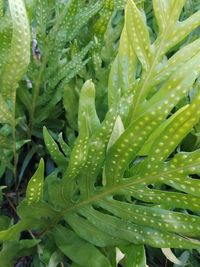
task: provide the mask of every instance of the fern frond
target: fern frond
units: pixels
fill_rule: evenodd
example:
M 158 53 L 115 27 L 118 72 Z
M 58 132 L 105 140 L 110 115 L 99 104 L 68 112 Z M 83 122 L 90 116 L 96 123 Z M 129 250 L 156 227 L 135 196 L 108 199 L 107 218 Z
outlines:
M 1 77 L 1 94 L 6 100 L 11 99 L 14 103 L 15 99 L 15 93 L 17 84 L 22 77 L 26 70 L 30 60 L 30 48 L 29 50 L 30 42 L 30 34 L 28 20 L 24 4 L 22 1 L 9 1 L 10 10 L 12 18 L 13 24 L 13 30 L 11 47 L 8 59 L 4 67 Z M 21 13 L 24 16 L 20 16 Z
M 173 47 L 180 42 L 195 28 L 200 24 L 199 11 L 184 21 L 178 21 L 185 1 L 153 1 L 154 9 L 159 28 L 156 40 L 152 42 L 142 9 L 137 7 L 133 0 L 128 0 L 126 8 L 124 28 L 121 37 L 118 53 L 111 69 L 108 87 L 109 108 L 104 119 L 100 121 L 96 111 L 95 98 L 95 86 L 90 79 L 83 86 L 80 92 L 78 118 L 76 127 L 78 135 L 70 152 L 69 162 L 63 167 L 66 158 L 63 153 L 68 150 L 62 139 L 62 149 L 44 129 L 44 138 L 51 156 L 58 166 L 55 173 L 44 182 L 45 194 L 42 194 L 43 174 L 43 162 L 41 162 L 35 174 L 29 182 L 26 198 L 19 206 L 18 211 L 21 221 L 6 230 L 0 232 L 0 240 L 18 240 L 21 231 L 33 228 L 45 235 L 51 235 L 54 245 L 76 266 L 116 266 L 116 259 L 110 260 L 107 253 L 118 248 L 125 254 L 121 265 L 130 267 L 131 257 L 135 255 L 134 264 L 144 266 L 146 263 L 144 245 L 159 248 L 199 249 L 200 218 L 198 213 L 200 209 L 200 185 L 198 177 L 200 173 L 200 150 L 189 152 L 177 151 L 177 147 L 199 121 L 200 117 L 200 93 L 197 89 L 191 102 L 178 104 L 192 89 L 200 73 L 199 39 L 180 48 L 177 52 L 169 53 Z M 98 2 L 92 7 L 88 7 L 92 14 L 103 5 Z M 78 32 L 76 24 L 70 34 L 69 38 Z M 65 79 L 60 67 L 59 80 Z M 75 95 L 71 95 L 72 103 L 76 102 Z M 82 18 L 83 14 L 80 10 L 78 17 Z M 42 185 L 36 187 L 36 180 Z M 71 85 L 65 91 L 71 90 Z M 53 87 L 60 81 L 57 80 Z

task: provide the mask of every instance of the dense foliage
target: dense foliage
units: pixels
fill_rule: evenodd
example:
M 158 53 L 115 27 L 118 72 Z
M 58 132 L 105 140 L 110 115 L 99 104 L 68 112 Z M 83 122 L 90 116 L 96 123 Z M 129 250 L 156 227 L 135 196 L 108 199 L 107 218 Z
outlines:
M 197 266 L 200 248 L 199 234 L 200 230 L 200 149 L 200 97 L 199 86 L 200 64 L 200 45 L 199 30 L 200 20 L 199 1 L 173 0 L 134 1 L 106 0 L 98 1 L 58 0 L 12 0 L 0 1 L 0 175 L 1 179 L 0 196 L 1 205 L 0 228 L 1 249 L 0 254 L 0 267 L 31 266 L 114 267 L 118 265 L 126 267 L 164 266 L 166 260 L 161 251 L 172 262 L 172 266 Z

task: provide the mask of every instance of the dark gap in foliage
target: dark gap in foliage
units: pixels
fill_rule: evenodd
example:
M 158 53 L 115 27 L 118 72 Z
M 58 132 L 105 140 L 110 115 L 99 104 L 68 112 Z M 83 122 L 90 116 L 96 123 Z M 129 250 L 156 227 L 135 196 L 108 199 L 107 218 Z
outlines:
M 196 150 L 194 149 L 198 149 L 199 144 L 198 142 L 199 140 L 197 135 L 196 137 L 193 133 L 189 133 L 183 140 L 181 144 L 181 150 L 183 151 L 190 152 Z
M 20 257 L 16 262 L 14 265 L 14 267 L 29 267 L 33 265 L 31 264 L 33 259 L 32 256 L 23 256 L 25 257 Z
M 114 215 L 109 211 L 99 206 L 94 204 L 93 207 L 94 209 L 104 214 L 110 215 L 111 216 L 116 217 L 116 215 Z
M 200 178 L 200 176 L 196 174 L 190 174 L 189 176 L 194 179 L 195 179 L 199 180 Z
M 174 264 L 169 262 L 161 251 L 161 250 L 147 246 L 145 246 L 146 250 L 147 258 L 147 265 L 150 267 L 172 267 L 173 265 Z
M 182 21 L 190 17 L 193 13 L 197 12 L 200 8 L 200 4 L 199 0 L 186 0 L 186 1 L 180 16 L 180 21 Z
M 98 189 L 99 188 L 103 187 L 103 180 L 102 175 L 98 175 L 95 181 L 94 187 Z
M 140 61 L 137 62 L 136 77 L 135 75 L 136 81 L 138 79 L 139 81 L 141 76 L 142 70 L 142 63 L 141 65 Z
M 23 231 L 22 233 L 21 231 L 20 238 L 21 239 L 32 239 L 32 237 L 28 231 Z
M 127 199 L 128 198 L 123 195 L 117 194 L 116 193 L 113 197 L 114 200 L 121 201 L 126 201 Z

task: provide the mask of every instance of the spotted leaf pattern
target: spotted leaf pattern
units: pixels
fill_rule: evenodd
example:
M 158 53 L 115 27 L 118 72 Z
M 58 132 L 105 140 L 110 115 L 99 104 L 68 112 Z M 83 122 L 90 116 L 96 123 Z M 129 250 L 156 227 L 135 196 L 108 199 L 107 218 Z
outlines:
M 26 199 L 28 203 L 28 205 L 31 205 L 32 203 L 36 203 L 42 200 L 43 195 L 43 191 L 44 173 L 44 162 L 42 158 L 39 164 L 38 168 L 35 173 L 32 177 L 28 184 L 26 192 Z
M 2 15 L 0 19 L 0 37 L 1 39 L 0 50 L 0 121 L 1 141 L 4 140 L 0 148 L 1 157 L 1 171 L 0 172 L 2 177 L 7 167 L 13 171 L 17 164 L 17 150 L 27 141 L 20 141 L 21 137 L 17 137 L 15 127 L 18 123 L 16 119 L 16 95 L 20 80 L 22 79 L 28 67 L 30 59 L 30 32 L 29 23 L 24 2 L 20 0 L 16 1 L 1 1 L 0 5 L 1 7 Z M 10 146 L 3 144 L 7 140 Z
M 107 28 L 108 21 L 109 21 L 113 11 L 114 7 L 114 0 L 104 0 L 104 5 L 101 11 L 100 18 L 96 23 L 94 26 L 94 31 L 95 35 L 100 36 L 104 34 Z
M 12 18 L 13 26 L 12 42 L 8 60 L 4 67 L 2 74 L 1 83 L 1 88 L 2 96 L 6 99 L 4 100 L 12 99 L 13 103 L 15 100 L 15 92 L 17 85 L 18 81 L 22 78 L 23 75 L 26 70 L 30 60 L 30 34 L 29 25 L 25 8 L 23 1 L 19 0 L 15 1 L 10 0 L 9 2 L 10 10 Z
M 200 149 L 188 152 L 182 151 L 181 142 L 192 130 L 200 120 L 200 95 L 196 83 L 200 74 L 200 61 L 199 38 L 188 43 L 183 40 L 189 33 L 199 25 L 199 11 L 185 20 L 179 20 L 185 0 L 177 1 L 153 1 L 154 11 L 158 26 L 155 39 L 150 38 L 150 29 L 146 22 L 144 11 L 138 1 L 128 0 L 126 5 L 124 26 L 119 43 L 119 48 L 110 72 L 108 86 L 108 110 L 103 119 L 99 119 L 96 109 L 95 83 L 87 79 L 80 92 L 78 118 L 78 123 L 74 127 L 78 133 L 74 143 L 68 147 L 60 135 L 56 144 L 45 128 L 44 139 L 52 158 L 56 159 L 58 167 L 54 173 L 47 177 L 44 188 L 44 198 L 42 193 L 44 170 L 44 164 L 42 159 L 38 169 L 28 184 L 26 199 L 28 204 L 23 210 L 23 204 L 18 214 L 23 214 L 17 226 L 0 233 L 0 237 L 10 239 L 13 232 L 19 237 L 19 231 L 32 228 L 27 209 L 29 204 L 33 208 L 32 219 L 36 222 L 40 218 L 39 228 L 43 236 L 50 233 L 53 241 L 59 250 L 72 261 L 72 266 L 88 266 L 88 257 L 90 266 L 116 266 L 116 262 L 106 255 L 117 248 L 125 255 L 120 264 L 126 267 L 146 265 L 145 245 L 157 248 L 195 249 L 200 250 L 200 219 L 199 215 L 200 207 Z M 77 18 L 82 19 L 84 11 L 90 18 L 97 10 L 105 9 L 104 3 L 112 5 L 112 1 L 98 1 L 92 7 L 81 10 Z M 79 7 L 79 2 L 72 0 L 63 14 L 75 10 Z M 69 62 L 65 61 L 58 72 L 59 79 L 65 79 L 62 72 Z M 68 37 L 71 41 L 76 34 L 77 24 L 73 26 Z M 188 96 L 195 86 L 196 91 L 191 100 Z M 76 41 L 74 43 L 73 55 L 77 56 Z M 180 49 L 176 51 L 171 49 L 181 43 Z M 63 166 L 63 157 L 67 159 L 65 170 Z M 115 1 L 115 4 L 122 5 L 125 1 Z M 65 20 L 64 14 L 59 24 Z M 84 18 L 81 25 L 88 19 Z
M 128 89 L 134 84 L 136 72 L 137 62 L 137 58 L 135 52 L 132 48 L 128 39 L 126 26 L 124 28 L 121 35 L 120 44 L 118 53 L 112 66 L 109 78 L 108 91 L 108 97 L 109 105 L 112 106 L 118 105 L 120 100 L 120 96 L 126 93 L 127 93 Z M 119 97 L 116 96 L 119 95 Z
M 168 61 L 164 60 L 166 53 L 173 47 L 180 42 L 196 27 L 198 27 L 199 23 L 199 16 L 198 12 L 194 15 L 198 17 L 198 19 L 188 21 L 188 30 L 181 35 L 175 34 L 173 38 L 171 35 L 175 28 L 180 26 L 182 22 L 178 21 L 183 6 L 185 2 L 185 0 L 181 1 L 154 1 L 154 8 L 156 15 L 158 19 L 158 24 L 162 29 L 156 40 L 152 43 L 148 42 L 146 50 L 143 45 L 143 53 L 138 51 L 142 49 L 139 43 L 133 47 L 139 59 L 145 61 L 145 65 L 148 66 L 148 72 L 143 71 L 141 77 L 141 81 L 135 97 L 133 110 L 132 117 L 136 117 L 137 111 L 148 96 L 154 93 L 155 88 L 151 84 L 152 77 L 154 77 L 159 67 L 159 71 L 166 66 L 168 66 Z M 129 19 L 126 24 L 127 24 L 127 29 L 128 37 L 133 39 L 134 31 L 131 31 L 133 22 L 131 22 L 134 18 L 134 16 L 138 17 L 140 13 L 133 1 L 129 0 L 128 3 L 129 8 L 127 8 L 127 12 L 132 12 L 129 10 L 136 10 L 131 13 L 132 20 Z M 148 29 L 141 17 L 142 25 L 143 29 L 141 32 L 148 34 Z M 169 62 L 174 63 L 179 61 L 174 60 L 176 57 L 176 53 Z M 140 31 L 138 22 L 135 26 L 137 31 Z M 170 73 L 166 71 L 166 78 L 168 79 Z M 161 17 L 165 18 L 164 19 L 165 23 L 161 23 Z M 150 48 L 149 57 L 148 59 L 148 51 Z M 145 37 L 146 41 L 146 43 L 149 37 Z M 180 63 L 183 59 L 179 60 Z M 162 7 L 160 12 L 160 6 Z M 141 58 L 143 54 L 143 60 Z M 174 70 L 172 68 L 170 72 Z M 162 13 L 166 13 L 163 15 Z M 144 28 L 146 29 L 144 32 Z M 181 49 L 185 49 L 184 47 Z M 196 23 L 195 25 L 194 20 Z
M 136 5 L 133 1 L 128 1 L 126 11 L 126 16 L 130 17 L 129 18 L 126 29 L 127 29 L 128 34 L 128 38 L 130 38 L 130 43 L 132 47 L 137 55 L 140 61 L 143 66 L 144 70 L 149 70 L 152 56 L 150 39 L 148 30 L 146 26 L 145 27 L 145 22 L 143 17 Z
M 95 134 L 90 133 L 88 144 L 89 148 L 85 163 L 76 179 L 76 188 L 79 192 L 75 203 L 68 203 L 68 207 L 64 211 L 66 221 L 80 237 L 98 246 L 110 243 L 105 238 L 105 233 L 112 237 L 113 242 L 118 242 L 120 249 L 126 254 L 128 263 L 129 246 L 138 246 L 134 253 L 138 253 L 135 264 L 145 264 L 144 244 L 161 248 L 199 248 L 200 244 L 198 240 L 199 232 L 199 217 L 196 213 L 199 209 L 199 180 L 192 175 L 199 175 L 199 150 L 192 152 L 176 152 L 176 148 L 184 138 L 199 121 L 200 115 L 198 107 L 200 102 L 199 93 L 194 97 L 192 102 L 175 111 L 173 110 L 181 99 L 185 97 L 192 88 L 200 73 L 198 39 L 180 49 L 167 60 L 162 61 L 166 51 L 164 45 L 164 35 L 178 20 L 184 1 L 168 3 L 162 14 L 158 15 L 159 32 L 158 37 L 154 44 L 150 43 L 148 30 L 143 16 L 133 1 L 129 0 L 126 9 L 125 25 L 120 42 L 119 52 L 112 67 L 109 80 L 110 114 L 114 111 L 115 115 L 112 125 L 113 129 L 109 134 L 107 149 L 103 151 L 102 142 L 94 143 L 95 137 L 103 128 L 109 118 L 108 114 Z M 138 67 L 138 60 L 142 63 L 141 79 L 136 78 L 135 71 Z M 143 151 L 145 158 L 137 159 L 146 143 L 149 148 Z M 137 39 L 133 40 L 134 32 L 141 33 L 136 37 L 143 41 L 136 43 Z M 84 224 L 84 230 L 80 229 L 77 224 L 79 220 Z M 126 59 L 124 52 L 132 49 Z M 97 235 L 90 239 L 92 229 Z M 122 103 L 126 103 L 127 111 L 123 110 Z M 170 15 L 172 19 L 171 24 L 167 23 Z M 127 80 L 120 81 L 118 75 Z M 99 158 L 98 150 L 104 157 Z M 162 3 L 154 1 L 154 6 Z M 177 43 L 183 39 L 180 35 Z M 123 241 L 129 245 L 120 245 Z M 182 209 L 191 211 L 183 213 Z M 105 132 L 100 135 L 105 138 Z M 140 38 L 144 34 L 144 41 Z M 171 47 L 176 43 L 171 42 Z M 68 191 L 63 191 L 64 196 Z M 179 71 L 175 71 L 178 65 Z M 100 171 L 103 166 L 104 171 Z M 91 149 L 90 144 L 94 145 Z M 193 70 L 188 73 L 189 69 Z
M 3 17 L 4 9 L 3 11 L 4 7 L 4 3 L 3 0 L 1 0 L 0 3 L 0 17 Z
M 3 123 L 11 123 L 12 119 L 12 114 L 7 105 L 5 100 L 1 94 L 0 95 L 0 122 Z
M 61 132 L 58 137 L 58 141 L 62 150 L 65 155 L 65 156 L 69 158 L 71 153 L 71 149 L 70 148 L 67 144 L 63 138 L 63 136 Z
M 86 116 L 88 120 L 89 124 L 89 131 L 91 135 L 93 133 L 99 128 L 100 124 L 98 116 L 96 112 L 95 101 L 95 89 L 94 85 L 91 80 L 87 80 L 89 81 L 86 81 L 82 88 L 80 96 L 79 105 L 79 111 L 78 116 L 79 120 L 78 121 L 79 127 L 79 131 L 81 131 L 82 125 L 82 120 L 83 122 L 82 116 Z
M 82 27 L 87 23 L 89 19 L 93 17 L 97 12 L 101 10 L 103 6 L 105 1 L 99 1 L 94 4 L 84 8 L 78 13 L 76 19 L 77 19 L 73 25 L 73 27 L 69 36 L 68 37 L 70 41 L 71 41 L 80 29 Z

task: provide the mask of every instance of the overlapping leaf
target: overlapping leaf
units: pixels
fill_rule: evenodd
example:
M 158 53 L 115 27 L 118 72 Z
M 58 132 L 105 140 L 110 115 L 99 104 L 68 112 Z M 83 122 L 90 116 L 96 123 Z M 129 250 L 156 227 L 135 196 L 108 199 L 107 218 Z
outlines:
M 71 152 L 68 166 L 62 173 L 61 179 L 57 176 L 49 180 L 46 195 L 42 196 L 43 170 L 43 162 L 40 163 L 39 168 L 29 183 L 27 190 L 28 201 L 23 202 L 19 211 L 21 215 L 21 222 L 8 230 L 0 232 L 0 238 L 10 240 L 12 233 L 19 237 L 19 231 L 31 228 L 34 221 L 43 234 L 52 231 L 55 243 L 59 250 L 71 260 L 75 266 L 84 266 L 89 264 L 93 266 L 112 266 L 111 262 L 103 248 L 117 247 L 126 255 L 121 262 L 123 266 L 132 266 L 131 257 L 133 257 L 133 266 L 142 266 L 146 265 L 144 245 L 161 248 L 200 249 L 199 237 L 200 221 L 198 214 L 200 210 L 200 183 L 198 177 L 200 173 L 200 151 L 186 152 L 177 152 L 177 148 L 183 139 L 200 120 L 200 98 L 199 91 L 191 102 L 178 109 L 177 104 L 189 93 L 200 73 L 200 66 L 199 39 L 185 46 L 171 56 L 167 54 L 174 46 L 182 41 L 193 29 L 199 25 L 199 11 L 185 21 L 178 21 L 185 1 L 153 1 L 157 21 L 159 28 L 155 42 L 151 43 L 149 32 L 144 16 L 133 0 L 128 0 L 125 16 L 126 21 L 120 42 L 119 52 L 112 67 L 109 82 L 109 109 L 103 121 L 99 121 L 96 111 L 94 86 L 90 80 L 86 82 L 82 88 L 80 96 L 77 128 L 79 132 Z M 51 155 L 58 165 L 63 165 L 64 154 L 59 150 L 59 146 L 44 129 L 44 138 Z M 68 155 L 68 149 L 62 139 L 61 150 Z M 75 25 L 69 38 L 73 37 L 77 30 Z M 64 78 L 60 68 L 59 78 Z M 32 207 L 32 215 L 27 213 Z M 41 185 L 37 187 L 35 182 L 38 181 Z M 96 12 L 94 7 L 90 13 Z M 100 9 L 98 2 L 95 7 Z M 76 1 L 70 2 L 75 6 Z M 52 223 L 47 222 L 50 217 Z M 30 216 L 33 220 L 30 224 Z

